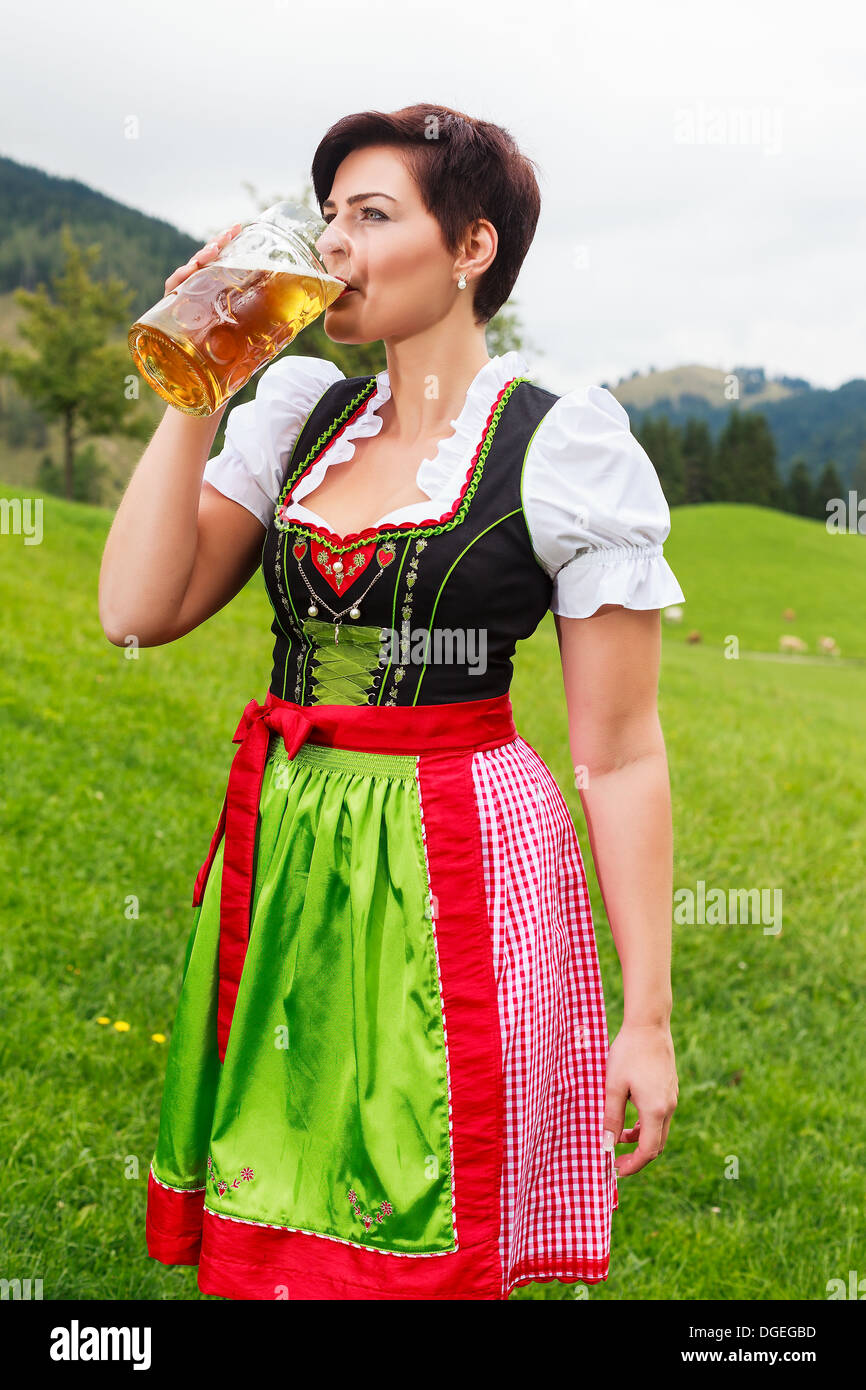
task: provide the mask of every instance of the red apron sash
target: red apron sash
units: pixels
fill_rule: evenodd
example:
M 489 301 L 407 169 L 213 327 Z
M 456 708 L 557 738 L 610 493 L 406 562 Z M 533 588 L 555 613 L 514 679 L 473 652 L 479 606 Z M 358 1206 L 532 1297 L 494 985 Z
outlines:
M 290 761 L 307 740 L 324 746 L 394 754 L 465 753 L 498 747 L 516 736 L 510 693 L 481 700 L 419 706 L 349 706 L 326 704 L 306 707 L 282 699 L 269 690 L 263 705 L 251 700 L 246 707 L 232 741 L 240 745 L 232 762 L 222 811 L 206 858 L 196 878 L 192 906 L 201 904 L 210 869 L 221 839 L 225 836 L 220 906 L 218 1016 L 218 1058 L 223 1062 L 249 939 L 257 819 L 271 729 L 281 734 Z

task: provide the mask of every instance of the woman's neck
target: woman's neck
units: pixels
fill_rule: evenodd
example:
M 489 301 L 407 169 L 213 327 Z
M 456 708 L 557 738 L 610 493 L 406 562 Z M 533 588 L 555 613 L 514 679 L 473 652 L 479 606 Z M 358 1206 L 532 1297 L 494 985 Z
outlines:
M 463 408 L 468 390 L 478 373 L 491 360 L 482 331 L 478 337 L 474 336 L 434 347 L 414 341 L 397 345 L 386 345 L 390 398 L 382 407 L 383 427 L 391 437 L 409 448 L 418 441 L 451 434 L 451 423 Z

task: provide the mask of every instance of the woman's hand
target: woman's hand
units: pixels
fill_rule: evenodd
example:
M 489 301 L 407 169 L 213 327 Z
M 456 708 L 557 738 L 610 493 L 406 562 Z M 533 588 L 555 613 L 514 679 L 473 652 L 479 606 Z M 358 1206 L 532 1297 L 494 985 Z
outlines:
M 660 1024 L 643 1025 L 624 1024 L 611 1045 L 607 1060 L 604 1130 L 613 1132 L 613 1143 L 638 1141 L 638 1148 L 620 1157 L 615 1165 L 617 1177 L 632 1175 L 663 1152 L 678 1095 L 678 1084 L 673 1044 L 669 1026 Z M 632 1128 L 624 1129 L 626 1102 L 630 1097 L 638 1111 L 638 1119 Z
M 208 243 L 189 260 L 186 264 L 176 269 L 165 281 L 165 291 L 166 295 L 175 289 L 192 274 L 216 258 L 226 244 L 238 234 L 243 224 L 239 223 L 223 232 L 216 238 Z

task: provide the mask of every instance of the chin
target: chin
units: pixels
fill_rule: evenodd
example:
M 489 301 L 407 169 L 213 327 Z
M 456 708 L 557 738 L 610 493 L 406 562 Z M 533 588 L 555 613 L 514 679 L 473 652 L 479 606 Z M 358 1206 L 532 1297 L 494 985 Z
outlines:
M 352 327 L 347 319 L 341 321 L 340 315 L 330 312 L 330 305 L 324 314 L 323 327 L 326 336 L 333 342 L 351 346 L 358 346 L 365 345 L 379 341 L 381 335 L 368 336 L 360 331 L 357 326 Z
M 360 346 L 379 341 L 378 337 L 368 338 L 351 330 L 337 331 L 333 330 L 329 325 L 325 324 L 324 328 L 325 336 L 333 342 L 351 346 Z

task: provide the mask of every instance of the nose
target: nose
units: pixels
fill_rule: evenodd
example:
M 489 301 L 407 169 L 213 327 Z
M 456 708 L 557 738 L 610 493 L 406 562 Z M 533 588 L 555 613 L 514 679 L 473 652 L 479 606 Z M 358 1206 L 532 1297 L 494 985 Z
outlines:
M 351 264 L 352 248 L 350 240 L 342 230 L 337 228 L 333 220 L 327 226 L 315 243 L 317 251 L 328 271 L 348 275 L 348 268 Z

